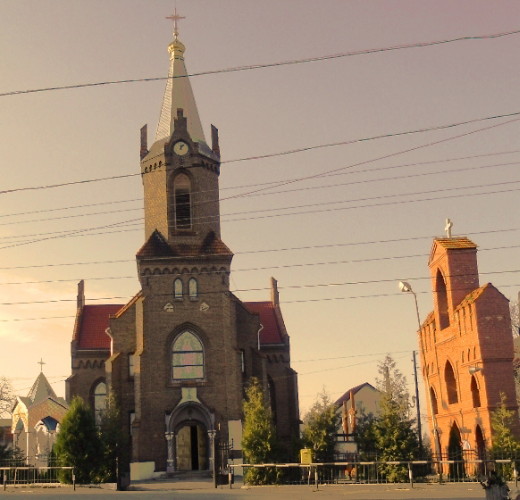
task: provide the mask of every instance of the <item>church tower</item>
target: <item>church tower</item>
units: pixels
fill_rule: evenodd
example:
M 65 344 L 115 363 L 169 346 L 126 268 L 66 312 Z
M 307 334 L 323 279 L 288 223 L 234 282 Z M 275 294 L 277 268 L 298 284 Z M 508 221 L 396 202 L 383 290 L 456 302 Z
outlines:
M 493 435 L 491 424 L 491 414 L 501 404 L 501 392 L 506 396 L 508 408 L 517 412 L 513 370 L 513 343 L 508 301 L 490 282 L 480 287 L 477 260 L 477 245 L 465 236 L 452 237 L 449 230 L 447 237 L 434 239 L 430 255 L 429 264 L 434 303 L 434 308 L 423 323 L 419 332 L 419 339 L 428 408 L 432 447 L 435 454 L 452 459 L 485 459 L 485 452 L 493 445 Z
M 179 40 L 176 23 L 179 18 L 175 13 L 173 40 L 169 47 L 170 67 L 154 143 L 148 148 L 146 126 L 141 129 L 140 167 L 144 193 L 145 242 L 136 255 L 141 290 L 126 305 L 114 306 L 115 310 L 85 304 L 83 282 L 78 289 L 78 311 L 72 345 L 72 375 L 68 380 L 68 397 L 79 394 L 93 402 L 96 409 L 102 411 L 101 390 L 115 395 L 121 408 L 122 427 L 129 433 L 131 444 L 131 479 L 151 478 L 155 473 L 191 470 L 212 471 L 218 457 L 214 453 L 216 442 L 231 451 L 236 460 L 241 457 L 242 405 L 245 388 L 253 376 L 260 381 L 271 409 L 278 438 L 288 451 L 299 434 L 297 375 L 290 365 L 290 343 L 281 312 L 277 281 L 271 278 L 271 300 L 260 302 L 242 302 L 228 289 L 233 254 L 221 239 L 219 197 L 220 153 L 217 128 L 211 127 L 211 148 L 206 141 L 184 62 L 185 47 Z M 95 326 L 88 318 L 98 318 Z

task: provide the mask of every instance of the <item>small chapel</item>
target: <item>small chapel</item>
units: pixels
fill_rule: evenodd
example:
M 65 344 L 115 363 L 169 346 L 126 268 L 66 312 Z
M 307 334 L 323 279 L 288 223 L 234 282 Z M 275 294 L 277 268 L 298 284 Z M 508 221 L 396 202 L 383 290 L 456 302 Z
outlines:
M 291 367 L 290 342 L 281 311 L 277 281 L 271 277 L 271 296 L 260 302 L 243 302 L 230 291 L 230 276 L 233 254 L 221 237 L 219 195 L 220 151 L 217 127 L 211 126 L 211 141 L 207 142 L 184 61 L 185 47 L 179 39 L 175 13 L 173 39 L 169 46 L 169 73 L 154 142 L 148 147 L 146 126 L 141 129 L 140 168 L 144 194 L 144 243 L 136 255 L 138 274 L 141 288 L 127 304 L 86 304 L 84 281 L 78 284 L 77 311 L 71 345 L 72 374 L 67 381 L 67 401 L 77 394 L 88 401 L 98 418 L 104 410 L 108 394 L 114 394 L 120 407 L 121 425 L 131 439 L 131 480 L 149 477 L 158 472 L 209 470 L 214 466 L 216 443 L 239 460 L 241 454 L 242 404 L 246 386 L 253 376 L 263 385 L 266 402 L 270 407 L 278 439 L 288 451 L 299 434 L 299 416 L 297 374 Z
M 45 467 L 49 465 L 49 458 L 58 433 L 60 424 L 68 409 L 68 403 L 62 398 L 57 396 L 47 379 L 42 369 L 31 388 L 26 396 L 17 396 L 12 409 L 11 429 L 14 447 L 20 450 L 25 458 L 28 465 L 39 467 Z
M 491 283 L 480 285 L 477 261 L 477 245 L 465 236 L 451 236 L 451 224 L 448 220 L 446 237 L 434 238 L 430 254 L 429 264 L 434 307 L 421 326 L 419 338 L 428 411 L 431 442 L 434 455 L 445 458 L 482 460 L 493 443 L 493 432 L 491 424 L 492 412 L 501 405 L 501 395 L 505 395 L 507 407 L 518 415 L 513 368 L 513 340 L 508 299 Z M 512 431 L 518 435 L 518 425 Z

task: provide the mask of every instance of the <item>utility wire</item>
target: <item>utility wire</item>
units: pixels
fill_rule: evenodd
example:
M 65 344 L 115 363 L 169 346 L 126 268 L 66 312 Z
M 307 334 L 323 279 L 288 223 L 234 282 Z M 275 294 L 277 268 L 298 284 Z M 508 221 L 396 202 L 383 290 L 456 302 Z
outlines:
M 221 164 L 233 163 L 288 155 L 311 150 L 336 146 L 347 145 L 386 138 L 391 138 L 405 135 L 409 135 L 447 129 L 479 122 L 504 118 L 512 117 L 520 115 L 520 111 L 510 113 L 497 115 L 492 115 L 475 119 L 418 129 L 401 132 L 391 133 L 351 140 L 312 146 L 269 154 L 226 161 L 222 161 Z M 0 194 L 6 194 L 24 191 L 49 189 L 93 182 L 97 182 L 152 174 L 155 172 L 151 172 L 147 174 L 135 173 L 100 178 L 86 179 L 55 184 L 33 186 L 29 186 L 0 190 Z M 332 170 L 321 175 L 326 175 L 347 168 L 368 163 L 368 161 L 357 164 Z M 496 125 L 498 126 L 508 124 L 515 120 Z M 378 159 L 395 156 L 398 153 L 386 156 Z M 311 176 L 298 179 L 303 180 L 315 177 Z M 466 134 L 468 135 L 480 131 L 480 129 Z M 285 183 L 276 183 L 276 186 L 285 185 Z M 439 141 L 431 144 L 437 144 L 445 141 Z M 416 149 L 411 149 L 403 152 L 412 151 Z
M 462 36 L 454 38 L 423 42 L 411 43 L 378 48 L 367 49 L 301 59 L 295 59 L 271 63 L 249 65 L 206 71 L 171 77 L 159 77 L 117 80 L 59 86 L 22 90 L 17 90 L 0 93 L 0 97 L 4 97 L 24 94 L 45 92 L 61 90 L 131 83 L 162 81 L 172 78 L 173 79 L 245 71 L 316 62 L 342 58 L 408 49 L 421 48 L 464 41 L 487 40 L 495 39 L 520 34 L 520 29 L 511 31 L 491 34 Z

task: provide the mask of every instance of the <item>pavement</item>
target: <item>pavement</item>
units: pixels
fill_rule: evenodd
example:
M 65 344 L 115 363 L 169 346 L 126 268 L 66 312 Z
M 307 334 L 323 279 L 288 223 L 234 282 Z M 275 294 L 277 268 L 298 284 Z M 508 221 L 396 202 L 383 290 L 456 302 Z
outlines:
M 79 497 L 83 500 L 99 500 L 103 498 L 115 496 L 136 499 L 154 500 L 171 499 L 203 500 L 213 498 L 239 500 L 251 499 L 288 500 L 319 500 L 324 499 L 369 500 L 420 499 L 426 500 L 447 499 L 485 499 L 485 492 L 478 483 L 414 484 L 413 488 L 408 484 L 345 484 L 321 485 L 317 488 L 313 485 L 261 486 L 246 486 L 241 483 L 234 484 L 230 490 L 230 485 L 214 487 L 212 480 L 157 480 L 153 481 L 133 483 L 128 491 L 116 491 L 112 488 L 78 486 L 75 491 L 69 486 L 62 485 L 51 487 L 8 486 L 5 492 L 0 488 L 0 499 L 17 499 L 38 498 L 38 500 L 71 499 Z M 517 488 L 511 482 L 512 498 L 516 498 Z

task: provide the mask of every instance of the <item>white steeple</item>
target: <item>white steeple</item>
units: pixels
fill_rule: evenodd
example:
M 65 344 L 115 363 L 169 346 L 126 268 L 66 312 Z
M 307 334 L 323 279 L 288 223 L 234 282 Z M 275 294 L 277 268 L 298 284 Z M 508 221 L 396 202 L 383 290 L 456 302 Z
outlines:
M 170 57 L 169 73 L 164 95 L 160 118 L 157 128 L 155 141 L 168 138 L 173 134 L 174 118 L 177 117 L 177 109 L 182 108 L 183 114 L 187 119 L 187 125 L 188 131 L 193 141 L 206 143 L 194 96 L 185 66 L 184 59 L 185 46 L 178 40 L 177 20 L 184 18 L 177 15 L 176 10 L 173 15 L 167 18 L 174 20 L 173 42 L 169 45 L 168 50 Z

